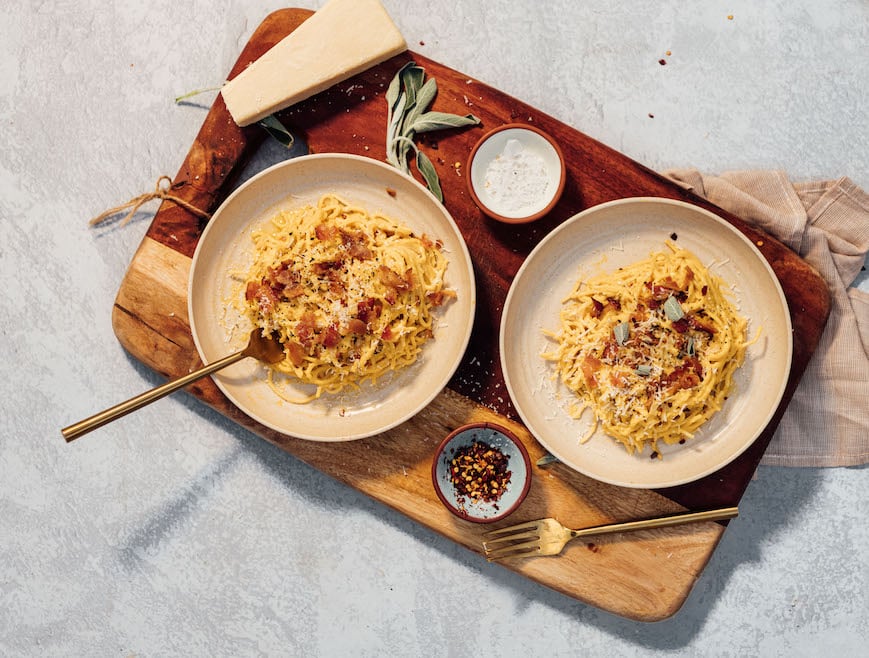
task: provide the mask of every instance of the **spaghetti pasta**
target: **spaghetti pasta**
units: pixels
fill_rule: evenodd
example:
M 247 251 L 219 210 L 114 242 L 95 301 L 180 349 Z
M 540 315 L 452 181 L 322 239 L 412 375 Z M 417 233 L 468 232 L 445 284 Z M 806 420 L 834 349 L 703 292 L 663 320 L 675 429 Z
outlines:
M 668 241 L 669 251 L 650 254 L 649 258 L 618 270 L 581 279 L 572 293 L 563 301 L 558 332 L 545 332 L 556 344 L 556 348 L 542 356 L 555 364 L 558 379 L 579 398 L 568 410 L 577 419 L 588 409 L 595 417 L 590 429 L 580 441 L 585 442 L 599 428 L 622 444 L 631 455 L 649 447 L 652 457 L 660 457 L 659 444 L 683 443 L 720 409 L 732 389 L 734 373 L 745 360 L 747 324 L 725 294 L 724 282 L 705 268 L 696 256 Z
M 335 195 L 325 195 L 314 205 L 276 214 L 265 229 L 253 231 L 254 255 L 252 266 L 244 278 L 243 311 L 256 327 L 278 338 L 285 348 L 286 357 L 269 372 L 269 383 L 278 395 L 301 404 L 367 381 L 372 383 L 385 374 L 415 363 L 425 343 L 435 335 L 435 309 L 456 296 L 454 291 L 445 287 L 445 274 L 448 263 L 440 244 L 386 217 L 348 204 Z M 295 380 L 316 387 L 313 393 L 303 398 L 288 397 L 277 383 L 275 373 L 282 373 Z

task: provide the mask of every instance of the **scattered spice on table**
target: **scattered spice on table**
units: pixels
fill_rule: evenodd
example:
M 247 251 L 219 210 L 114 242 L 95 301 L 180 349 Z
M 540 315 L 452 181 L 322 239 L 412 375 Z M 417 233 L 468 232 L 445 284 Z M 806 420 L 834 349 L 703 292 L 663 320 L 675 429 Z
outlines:
M 498 501 L 510 482 L 512 473 L 508 468 L 509 456 L 487 443 L 475 440 L 470 444 L 461 447 L 456 450 L 450 462 L 450 477 L 460 499 L 466 498 L 475 503 L 484 502 L 493 503 Z

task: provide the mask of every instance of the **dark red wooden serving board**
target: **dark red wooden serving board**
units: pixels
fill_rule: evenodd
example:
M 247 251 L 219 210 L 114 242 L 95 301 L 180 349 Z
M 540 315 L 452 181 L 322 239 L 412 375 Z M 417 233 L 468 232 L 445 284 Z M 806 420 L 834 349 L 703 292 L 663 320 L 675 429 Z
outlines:
M 386 88 L 399 67 L 413 59 L 438 81 L 439 93 L 432 109 L 460 114 L 473 113 L 483 120 L 480 127 L 429 134 L 419 144 L 438 168 L 446 205 L 462 231 L 473 258 L 478 288 L 476 321 L 467 354 L 447 389 L 414 419 L 377 437 L 345 443 L 325 444 L 294 439 L 261 426 L 231 405 L 209 378 L 188 388 L 193 395 L 291 454 L 478 553 L 484 527 L 458 519 L 442 507 L 434 493 L 428 472 L 435 447 L 448 432 L 465 422 L 488 421 L 506 425 L 521 437 L 534 461 L 545 452 L 517 420 L 501 375 L 497 338 L 501 311 L 511 280 L 530 250 L 554 227 L 581 210 L 606 201 L 635 196 L 667 197 L 694 203 L 724 217 L 756 243 L 777 274 L 790 305 L 794 336 L 793 366 L 785 398 L 770 425 L 748 451 L 724 469 L 690 485 L 656 491 L 625 489 L 596 482 L 558 464 L 533 470 L 531 493 L 510 522 L 552 516 L 575 527 L 738 503 L 817 344 L 829 311 L 829 292 L 816 272 L 780 242 L 686 191 L 660 175 L 574 129 L 481 82 L 409 51 L 280 114 L 281 120 L 315 152 L 347 152 L 385 160 Z M 657 621 L 678 611 L 724 532 L 723 524 L 703 524 L 620 535 L 590 543 L 573 542 L 560 556 L 509 563 L 504 566 L 584 602 L 632 619 Z M 115 334 L 132 355 L 169 378 L 180 376 L 200 364 L 187 321 L 187 280 L 191 257 L 206 222 L 168 200 L 161 205 L 122 282 L 113 311 Z M 565 154 L 568 179 L 561 201 L 546 218 L 528 225 L 502 225 L 483 216 L 466 190 L 465 163 L 476 140 L 487 130 L 513 122 L 534 124 L 556 138 Z M 234 187 L 240 169 L 257 150 L 266 133 L 258 126 L 238 128 L 218 96 L 172 185 L 174 194 L 210 213 Z M 307 10 L 285 9 L 269 15 L 252 36 L 228 77 L 234 76 L 311 15 Z

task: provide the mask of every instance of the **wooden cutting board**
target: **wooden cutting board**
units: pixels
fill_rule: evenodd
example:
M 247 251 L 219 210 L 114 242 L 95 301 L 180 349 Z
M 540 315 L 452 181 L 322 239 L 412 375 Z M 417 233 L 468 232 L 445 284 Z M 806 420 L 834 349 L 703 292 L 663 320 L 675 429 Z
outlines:
M 446 205 L 464 234 L 477 273 L 478 305 L 472 339 L 465 358 L 448 388 L 414 419 L 379 436 L 353 442 L 324 444 L 296 439 L 261 426 L 234 407 L 208 378 L 188 387 L 194 396 L 287 452 L 479 554 L 483 527 L 457 519 L 440 504 L 431 485 L 430 466 L 435 447 L 448 432 L 466 422 L 491 421 L 507 426 L 522 438 L 534 462 L 545 452 L 518 421 L 504 386 L 497 347 L 500 313 L 512 278 L 528 253 L 553 227 L 581 210 L 608 200 L 636 196 L 668 197 L 697 204 L 727 219 L 757 244 L 778 275 L 790 305 L 794 332 L 794 359 L 787 393 L 772 423 L 750 449 L 730 465 L 696 483 L 659 491 L 625 489 L 593 481 L 559 464 L 534 469 L 530 494 L 510 522 L 550 516 L 576 527 L 738 503 L 820 337 L 829 309 L 829 293 L 817 273 L 778 241 L 678 187 L 667 179 L 570 127 L 493 88 L 409 51 L 280 114 L 283 123 L 306 141 L 311 152 L 347 152 L 385 160 L 386 88 L 398 68 L 413 59 L 437 80 L 440 91 L 432 109 L 459 114 L 473 113 L 482 119 L 482 127 L 430 134 L 419 144 L 439 169 Z M 702 524 L 619 535 L 590 542 L 573 542 L 559 557 L 530 559 L 504 566 L 580 601 L 632 619 L 652 621 L 665 618 L 678 611 L 723 534 L 725 524 Z M 201 365 L 187 324 L 187 282 L 192 256 L 205 221 L 168 200 L 161 205 L 124 278 L 113 309 L 113 328 L 124 347 L 136 358 L 167 377 L 177 377 Z M 466 189 L 465 162 L 474 143 L 486 131 L 509 122 L 530 123 L 555 136 L 565 154 L 568 178 L 563 198 L 549 216 L 531 225 L 511 226 L 489 221 L 474 205 Z M 213 211 L 233 187 L 240 169 L 265 139 L 261 127 L 238 128 L 218 95 L 172 186 L 173 193 L 204 211 Z M 284 9 L 269 15 L 252 36 L 228 77 L 233 77 L 312 14 L 308 10 Z

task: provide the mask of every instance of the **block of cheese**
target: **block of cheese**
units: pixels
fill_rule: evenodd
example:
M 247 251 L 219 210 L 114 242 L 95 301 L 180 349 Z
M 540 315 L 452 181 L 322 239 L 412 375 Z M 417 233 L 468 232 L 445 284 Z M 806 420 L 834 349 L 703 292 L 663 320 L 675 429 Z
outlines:
M 297 28 L 224 86 L 221 93 L 229 111 L 238 126 L 246 126 L 305 99 L 384 61 L 407 49 L 406 42 L 379 0 L 330 0 Z

